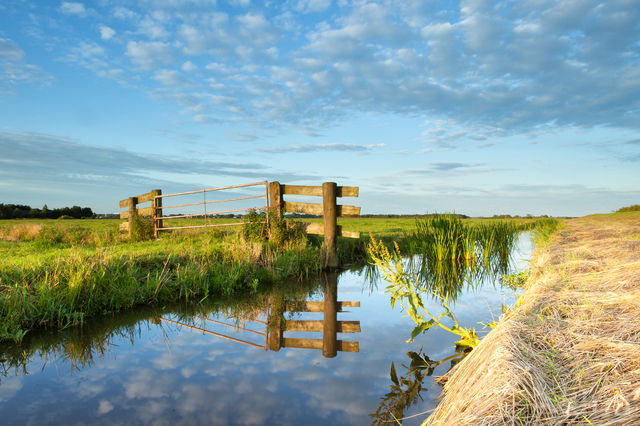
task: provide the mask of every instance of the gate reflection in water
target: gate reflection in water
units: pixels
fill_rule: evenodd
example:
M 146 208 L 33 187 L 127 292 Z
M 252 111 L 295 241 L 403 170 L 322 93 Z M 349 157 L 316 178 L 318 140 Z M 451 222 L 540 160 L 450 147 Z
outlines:
M 301 302 L 287 301 L 283 303 L 269 303 L 264 310 L 257 309 L 249 315 L 241 315 L 230 313 L 217 313 L 209 317 L 193 316 L 193 323 L 187 323 L 164 317 L 155 320 L 176 325 L 260 349 L 278 351 L 282 348 L 294 348 L 322 350 L 323 356 L 329 358 L 335 357 L 338 351 L 349 352 L 359 352 L 359 345 L 357 341 L 338 340 L 337 333 L 360 333 L 360 321 L 338 321 L 338 313 L 350 313 L 342 308 L 360 307 L 360 301 L 338 301 L 338 272 L 327 272 L 322 274 L 324 301 L 305 301 Z M 294 313 L 322 313 L 323 320 L 302 320 L 286 319 Z M 310 338 L 288 337 L 291 332 L 322 332 L 322 339 Z M 261 344 L 238 337 L 243 332 L 261 336 L 264 343 Z M 231 328 L 235 335 L 212 330 L 208 325 Z

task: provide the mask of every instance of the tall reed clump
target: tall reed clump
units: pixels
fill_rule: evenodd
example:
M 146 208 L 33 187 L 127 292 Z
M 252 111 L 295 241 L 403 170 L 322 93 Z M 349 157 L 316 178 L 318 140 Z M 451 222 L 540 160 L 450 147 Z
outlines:
M 411 237 L 413 253 L 422 255 L 428 262 L 432 263 L 449 261 L 458 263 L 473 264 L 484 262 L 496 259 L 507 260 L 515 242 L 520 229 L 517 224 L 506 221 L 493 222 L 489 224 L 470 226 L 465 224 L 458 216 L 451 214 L 444 214 L 417 221 L 415 230 Z
M 466 225 L 457 215 L 445 214 L 430 217 L 416 222 L 415 230 L 410 237 L 410 253 L 415 256 L 409 260 L 420 279 L 422 288 L 426 290 L 436 291 L 440 296 L 453 300 L 465 282 L 469 284 L 479 282 L 482 278 L 500 275 L 508 270 L 512 251 L 521 228 L 518 224 L 508 221 L 497 221 L 486 224 Z

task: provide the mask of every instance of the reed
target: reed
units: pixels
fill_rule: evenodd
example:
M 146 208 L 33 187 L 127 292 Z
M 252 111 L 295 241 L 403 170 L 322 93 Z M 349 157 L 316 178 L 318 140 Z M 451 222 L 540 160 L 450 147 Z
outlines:
M 496 277 L 506 273 L 510 265 L 511 254 L 519 233 L 532 225 L 507 220 L 475 222 L 468 223 L 453 214 L 443 214 L 416 221 L 415 229 L 409 238 L 408 251 L 411 256 L 408 261 L 408 266 L 418 278 L 419 286 L 423 291 L 434 291 L 438 296 L 450 301 L 454 300 L 465 284 L 473 285 L 487 278 Z

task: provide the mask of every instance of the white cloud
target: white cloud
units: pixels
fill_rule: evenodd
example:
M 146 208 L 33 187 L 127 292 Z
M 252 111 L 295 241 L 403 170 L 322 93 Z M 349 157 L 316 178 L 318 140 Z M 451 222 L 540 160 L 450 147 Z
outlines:
M 106 414 L 110 412 L 114 409 L 114 405 L 110 402 L 106 400 L 102 400 L 99 402 L 98 413 L 99 415 Z
M 327 10 L 331 5 L 331 0 L 299 0 L 296 6 L 296 9 L 305 13 L 321 12 Z
M 595 1 L 523 2 L 516 5 L 501 2 L 467 1 L 457 4 L 430 5 L 419 2 L 333 2 L 329 0 L 292 0 L 274 10 L 255 2 L 249 11 L 232 7 L 225 13 L 213 12 L 205 0 L 149 1 L 108 7 L 114 17 L 128 20 L 130 31 L 118 30 L 118 38 L 124 39 L 126 63 L 122 63 L 114 45 L 100 56 L 93 40 L 84 40 L 89 51 L 72 53 L 101 76 L 116 75 L 125 82 L 139 81 L 141 71 L 158 72 L 145 89 L 180 102 L 196 93 L 225 100 L 227 107 L 195 112 L 198 121 L 243 119 L 258 127 L 248 132 L 293 126 L 308 134 L 340 122 L 354 112 L 445 117 L 459 126 L 478 126 L 516 132 L 547 126 L 617 126 L 637 128 L 640 124 L 640 79 L 636 70 L 640 55 L 637 45 L 640 11 L 624 3 Z M 67 13 L 94 15 L 82 3 L 64 2 L 61 8 Z M 102 24 L 99 36 L 105 41 L 115 37 L 114 29 Z M 179 84 L 176 74 L 166 73 L 165 68 L 174 68 L 191 74 Z M 440 147 L 455 146 L 456 140 L 440 140 Z M 332 12 L 301 17 L 300 12 Z M 247 7 L 251 2 L 241 1 L 233 5 Z M 194 72 L 208 62 L 202 73 Z
M 87 11 L 82 3 L 74 2 L 62 2 L 60 9 L 63 13 L 71 15 L 76 15 L 81 17 L 85 17 L 87 15 Z
M 113 16 L 120 19 L 132 19 L 136 17 L 136 13 L 129 9 L 125 7 L 121 6 L 118 6 L 113 9 Z
M 182 86 L 188 82 L 178 71 L 172 70 L 163 69 L 155 72 L 153 78 L 161 83 L 166 86 Z
M 144 35 L 145 35 L 151 39 L 164 39 L 169 37 L 169 33 L 157 20 L 150 16 L 146 16 L 139 24 L 139 32 Z
M 197 70 L 198 68 L 197 66 L 190 61 L 187 61 L 182 64 L 181 69 L 186 72 L 192 72 Z
M 37 82 L 46 84 L 50 82 L 52 77 L 40 68 L 25 61 L 25 53 L 16 43 L 9 39 L 0 38 L 0 93 L 21 82 Z
M 103 25 L 102 24 L 99 28 L 101 37 L 101 39 L 105 40 L 109 40 L 116 34 L 115 30 L 107 26 Z
M 229 3 L 235 6 L 246 8 L 247 7 L 251 4 L 251 0 L 228 0 Z
M 77 47 L 70 48 L 68 55 L 64 59 L 69 62 L 77 64 L 85 68 L 98 72 L 105 72 L 109 70 L 110 66 L 108 62 L 108 55 L 106 50 L 101 46 L 93 42 L 89 42 L 81 41 Z
M 143 69 L 149 70 L 161 65 L 168 65 L 174 61 L 171 47 L 168 43 L 160 42 L 128 41 L 126 49 L 126 54 L 133 63 Z

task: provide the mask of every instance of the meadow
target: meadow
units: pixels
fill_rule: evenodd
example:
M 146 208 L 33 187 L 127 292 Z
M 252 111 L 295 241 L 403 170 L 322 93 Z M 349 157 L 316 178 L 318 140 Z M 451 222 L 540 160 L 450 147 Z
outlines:
M 30 330 L 41 327 L 66 327 L 83 323 L 87 318 L 120 311 L 137 306 L 176 302 L 202 302 L 212 297 L 235 294 L 251 294 L 262 288 L 289 279 L 300 280 L 317 275 L 321 271 L 322 237 L 308 236 L 294 226 L 276 225 L 271 240 L 265 240 L 261 227 L 232 227 L 199 229 L 162 233 L 158 240 L 131 240 L 117 228 L 122 221 L 114 219 L 52 220 L 0 220 L 0 340 L 12 339 L 18 341 Z M 388 243 L 396 241 L 405 248 L 415 244 L 416 218 L 359 218 L 339 220 L 346 230 L 362 232 L 361 239 L 339 238 L 338 255 L 341 265 L 362 264 L 368 261 L 366 249 L 369 234 Z M 512 223 L 514 228 L 530 226 L 532 219 L 499 220 L 491 219 L 464 219 L 465 226 L 478 229 L 498 223 Z

